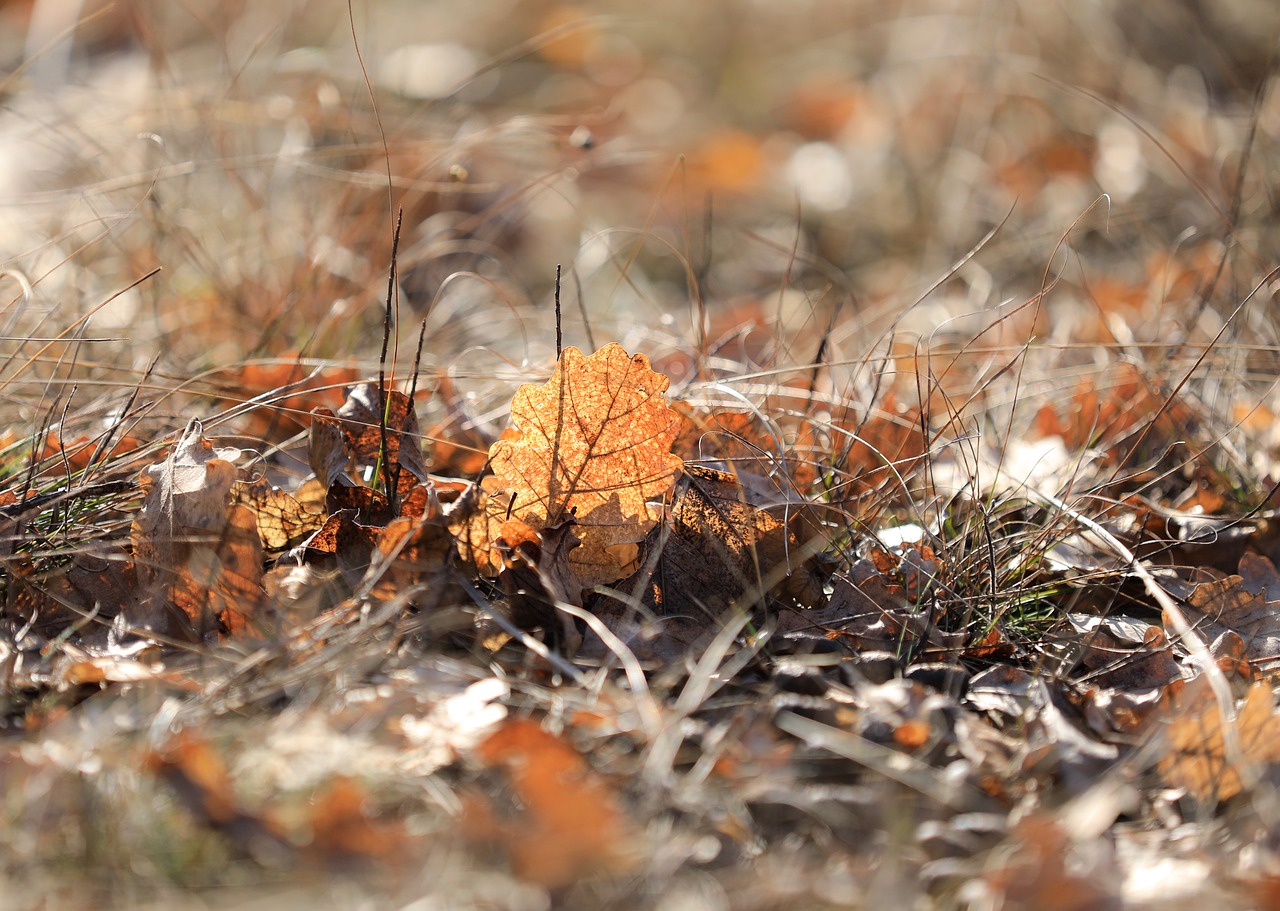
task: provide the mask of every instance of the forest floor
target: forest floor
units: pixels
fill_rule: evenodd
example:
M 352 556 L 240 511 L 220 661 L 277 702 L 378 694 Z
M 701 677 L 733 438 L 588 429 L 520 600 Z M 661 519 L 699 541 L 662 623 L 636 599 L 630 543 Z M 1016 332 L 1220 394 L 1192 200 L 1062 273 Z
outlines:
M 1279 280 L 1280 10 L 1263 0 L 970 4 L 959 2 L 514 2 L 67 3 L 13 0 L 0 9 L 0 641 L 0 909 L 207 908 L 604 909 L 1280 907 L 1280 329 L 1273 315 Z

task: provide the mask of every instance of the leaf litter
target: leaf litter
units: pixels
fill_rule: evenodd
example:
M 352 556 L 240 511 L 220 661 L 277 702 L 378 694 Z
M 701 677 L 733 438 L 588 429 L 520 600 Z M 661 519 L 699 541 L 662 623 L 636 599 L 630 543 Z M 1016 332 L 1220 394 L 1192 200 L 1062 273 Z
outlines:
M 341 660 L 336 689 L 294 678 L 340 723 L 320 736 L 340 739 L 342 715 L 355 708 L 409 748 L 404 761 L 446 790 L 407 818 L 375 816 L 365 784 L 342 773 L 319 785 L 308 813 L 274 800 L 247 803 L 193 719 L 218 713 L 206 700 L 143 763 L 197 822 L 271 870 L 316 863 L 406 875 L 403 863 L 433 842 L 408 834 L 454 820 L 477 858 L 491 856 L 519 880 L 554 892 L 586 879 L 622 881 L 653 851 L 654 826 L 673 824 L 651 797 L 669 790 L 693 829 L 715 833 L 718 856 L 750 857 L 780 817 L 850 838 L 884 811 L 887 793 L 911 808 L 930 847 L 930 889 L 1010 839 L 1021 851 L 981 879 L 992 893 L 1034 902 L 1062 887 L 1086 905 L 1104 893 L 1060 869 L 1035 879 L 1020 858 L 1042 840 L 1059 852 L 1072 838 L 1050 817 L 1015 823 L 1015 808 L 1030 801 L 1099 799 L 1105 819 L 1136 812 L 1144 774 L 1193 807 L 1214 807 L 1256 787 L 1280 759 L 1270 678 L 1280 642 L 1270 629 L 1276 572 L 1268 558 L 1245 552 L 1236 575 L 1171 583 L 1194 634 L 1234 685 L 1228 716 L 1169 619 L 1071 612 L 1028 662 L 1009 619 L 984 620 L 967 605 L 955 567 L 924 530 L 862 542 L 862 557 L 833 575 L 827 554 L 840 531 L 821 520 L 817 504 L 769 487 L 765 463 L 727 460 L 719 471 L 671 456 L 681 419 L 662 399 L 668 381 L 616 344 L 589 357 L 569 348 L 549 383 L 517 392 L 511 417 L 517 432 L 492 445 L 487 472 L 463 485 L 428 473 L 413 407 L 402 393 L 380 399 L 373 384 L 357 385 L 339 412 L 313 411 L 309 451 L 328 515 L 237 466 L 240 452 L 216 446 L 193 421 L 163 458 L 141 472 L 141 501 L 130 532 L 133 590 L 116 594 L 114 637 L 52 643 L 61 663 L 26 678 L 62 693 L 160 684 L 190 693 L 193 681 L 180 654 L 163 660 L 168 641 L 248 646 L 276 635 L 255 658 L 286 676 Z M 448 652 L 488 654 L 491 669 L 453 699 L 408 705 L 393 680 L 421 672 L 393 657 L 414 642 Z M 573 714 L 528 695 L 554 692 L 563 661 L 603 668 Z M 254 687 L 232 664 L 221 687 L 236 706 L 282 697 Z M 1064 593 L 1093 581 L 1056 563 L 1044 569 Z M 504 676 L 531 674 L 524 717 L 508 716 L 520 703 Z M 366 629 L 361 671 L 342 638 Z M 973 813 L 990 820 L 981 837 L 953 828 Z M 306 612 L 298 608 L 323 577 L 328 595 Z M 1108 805 L 1098 790 L 1122 769 L 1122 786 Z M 1102 568 L 1103 584 L 1124 585 L 1124 570 Z M 626 705 L 650 689 L 649 716 Z M 388 402 L 386 443 L 373 405 Z M 383 493 L 399 469 L 398 497 Z M 1166 797 L 1144 812 L 1172 812 Z

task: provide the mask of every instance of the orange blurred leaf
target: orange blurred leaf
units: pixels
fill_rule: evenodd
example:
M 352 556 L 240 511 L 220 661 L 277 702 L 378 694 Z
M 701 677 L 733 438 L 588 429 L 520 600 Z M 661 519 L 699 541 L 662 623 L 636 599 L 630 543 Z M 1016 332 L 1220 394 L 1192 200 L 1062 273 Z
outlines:
M 486 766 L 504 768 L 521 808 L 514 822 L 499 821 L 484 802 L 472 806 L 467 823 L 473 836 L 498 839 L 508 851 L 517 874 L 551 889 L 564 886 L 593 871 L 622 872 L 628 865 L 624 842 L 630 829 L 612 790 L 592 771 L 579 753 L 571 746 L 530 720 L 510 720 L 479 744 L 475 754 Z
M 1206 680 L 1200 678 L 1185 689 L 1175 703 L 1168 731 L 1168 752 L 1159 764 L 1160 775 L 1171 785 L 1184 787 L 1200 801 L 1226 800 L 1243 791 L 1250 770 L 1240 765 L 1263 765 L 1280 761 L 1280 719 L 1274 711 L 1272 686 L 1267 683 L 1257 683 L 1250 687 L 1234 718 L 1224 722 L 1219 705 Z M 1227 724 L 1233 726 L 1239 748 L 1238 756 L 1228 750 L 1225 732 Z
M 349 864 L 402 859 L 407 843 L 405 832 L 398 824 L 377 821 L 369 811 L 366 793 L 359 783 L 344 775 L 332 780 L 314 797 L 310 820 L 312 839 L 309 847 L 317 859 L 325 863 Z

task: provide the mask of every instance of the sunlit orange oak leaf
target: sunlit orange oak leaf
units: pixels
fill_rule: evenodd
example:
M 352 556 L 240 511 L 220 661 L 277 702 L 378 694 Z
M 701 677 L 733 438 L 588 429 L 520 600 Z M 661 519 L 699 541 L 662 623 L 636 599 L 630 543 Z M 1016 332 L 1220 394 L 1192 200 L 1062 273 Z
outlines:
M 645 355 L 629 356 L 619 344 L 609 344 L 588 358 L 574 347 L 566 348 L 550 380 L 543 386 L 522 385 L 512 402 L 511 415 L 520 436 L 497 441 L 489 450 L 493 476 L 484 481 L 492 520 L 518 519 L 537 531 L 572 519 L 581 545 L 569 553 L 569 561 L 583 588 L 614 581 L 626 575 L 637 558 L 638 544 L 656 523 L 646 504 L 670 491 L 683 461 L 669 450 L 681 426 L 679 417 L 662 398 L 670 380 L 654 371 Z

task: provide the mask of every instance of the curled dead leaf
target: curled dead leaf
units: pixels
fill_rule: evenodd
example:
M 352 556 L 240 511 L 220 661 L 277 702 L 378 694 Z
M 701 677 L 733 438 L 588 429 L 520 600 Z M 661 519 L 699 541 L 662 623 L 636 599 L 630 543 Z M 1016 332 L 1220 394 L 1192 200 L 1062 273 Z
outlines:
M 239 456 L 236 450 L 217 449 L 203 435 L 200 421 L 192 421 L 169 457 L 145 470 L 140 480 L 144 496 L 142 508 L 132 527 L 131 538 L 139 587 L 156 607 L 175 607 L 201 635 L 215 628 L 231 633 L 241 632 L 262 598 L 263 551 L 256 514 L 247 506 L 231 503 L 230 492 L 238 473 L 231 460 Z

